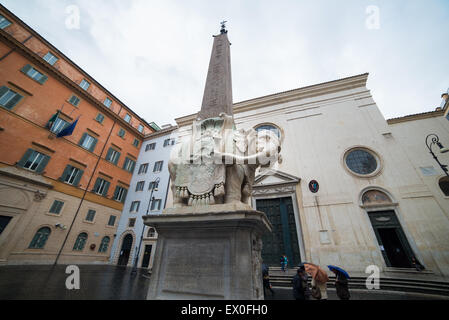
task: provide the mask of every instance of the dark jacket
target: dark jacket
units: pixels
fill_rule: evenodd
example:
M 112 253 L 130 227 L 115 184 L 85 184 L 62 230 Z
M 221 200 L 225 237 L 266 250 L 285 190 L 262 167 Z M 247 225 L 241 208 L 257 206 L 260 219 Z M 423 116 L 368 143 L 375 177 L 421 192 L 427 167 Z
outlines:
M 338 297 L 342 300 L 348 300 L 350 299 L 350 295 L 348 283 L 348 279 L 342 274 L 341 273 L 337 273 L 335 285 L 336 287 L 336 292 Z
M 293 279 L 292 281 L 293 289 L 293 295 L 296 300 L 306 300 L 304 283 L 302 277 L 298 274 L 296 274 Z

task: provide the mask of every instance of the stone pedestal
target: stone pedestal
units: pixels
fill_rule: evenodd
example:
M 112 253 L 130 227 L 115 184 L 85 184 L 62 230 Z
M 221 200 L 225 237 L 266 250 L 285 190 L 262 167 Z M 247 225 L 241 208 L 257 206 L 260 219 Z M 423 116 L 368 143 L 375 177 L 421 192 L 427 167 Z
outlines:
M 187 207 L 167 210 L 161 215 L 153 215 L 144 217 L 144 223 L 149 226 L 155 227 L 158 233 L 158 241 L 147 299 L 194 300 L 211 299 L 228 300 L 252 300 L 263 299 L 263 294 L 261 266 L 262 233 L 271 232 L 271 226 L 265 214 L 243 204 L 226 204 L 200 207 Z

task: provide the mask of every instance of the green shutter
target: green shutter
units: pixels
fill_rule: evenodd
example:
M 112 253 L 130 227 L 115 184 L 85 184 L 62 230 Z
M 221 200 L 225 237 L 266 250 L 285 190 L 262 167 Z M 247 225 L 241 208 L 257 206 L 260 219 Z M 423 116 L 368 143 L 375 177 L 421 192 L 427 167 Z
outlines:
M 36 173 L 42 173 L 45 168 L 47 165 L 50 159 L 50 156 L 44 155 L 44 157 L 36 169 Z
M 113 150 L 114 149 L 110 148 L 107 153 L 106 158 L 107 161 L 111 161 L 111 158 Z
M 9 88 L 5 86 L 1 86 L 3 87 L 0 87 L 0 98 L 4 95 L 9 91 Z
M 5 108 L 10 109 L 11 109 L 18 104 L 23 97 L 23 96 L 19 95 L 21 94 L 15 93 L 15 95 L 5 106 Z
M 127 166 L 129 160 L 130 159 L 126 157 L 125 160 L 123 167 L 124 170 Z
M 73 186 L 78 187 L 79 184 L 82 176 L 84 172 L 84 171 L 79 169 L 79 171 L 74 181 Z
M 105 180 L 105 185 L 104 190 L 102 195 L 105 197 L 107 196 L 108 190 L 110 186 L 110 182 L 106 181 Z
M 29 65 L 25 65 L 21 70 L 21 72 L 23 72 L 25 74 L 32 69 L 32 66 L 28 64 Z
M 64 182 L 70 172 L 71 168 L 73 167 L 69 165 L 68 164 L 64 171 L 62 175 L 59 179 L 59 180 Z
M 117 198 L 119 191 L 119 187 L 117 186 L 115 190 L 113 199 L 116 200 L 117 200 Z
M 98 141 L 98 139 L 94 138 L 94 140 L 90 148 L 89 147 L 89 151 L 93 152 Z
M 38 82 L 41 84 L 43 84 L 48 80 L 48 76 L 44 75 L 42 75 L 42 76 Z
M 115 165 L 117 165 L 120 157 L 121 155 L 120 151 L 119 153 L 118 151 L 118 156 L 116 158 L 114 162 Z
M 124 191 L 121 202 L 124 203 L 125 203 L 125 201 L 127 194 L 128 190 L 126 189 L 124 189 Z
M 17 163 L 20 167 L 24 167 L 28 159 L 30 158 L 34 151 L 33 149 L 28 149 L 25 153 L 21 160 Z
M 132 161 L 132 165 L 130 169 L 131 174 L 133 172 L 134 172 L 135 167 L 136 163 L 137 162 L 130 160 Z
M 84 133 L 79 143 L 79 144 L 81 147 L 84 142 L 87 136 L 87 133 Z
M 101 178 L 97 178 L 96 182 L 92 191 L 96 192 L 96 191 L 100 184 Z

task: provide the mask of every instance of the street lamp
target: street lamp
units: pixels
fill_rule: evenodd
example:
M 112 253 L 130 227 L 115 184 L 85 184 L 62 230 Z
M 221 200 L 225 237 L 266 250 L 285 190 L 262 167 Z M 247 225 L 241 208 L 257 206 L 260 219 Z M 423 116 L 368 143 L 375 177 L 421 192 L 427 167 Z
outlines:
M 136 255 L 133 267 L 131 274 L 135 274 L 137 271 L 137 266 L 141 247 L 143 239 L 143 237 L 145 229 L 145 225 L 143 225 L 140 239 L 139 246 L 135 254 Z M 154 191 L 158 191 L 158 187 L 160 180 L 159 176 L 158 178 L 151 183 L 152 184 L 150 198 L 146 213 L 146 217 L 149 213 L 150 207 L 152 203 L 154 200 L 153 193 Z
M 448 177 L 449 177 L 448 169 L 447 167 L 449 166 L 441 164 L 437 157 L 432 150 L 432 146 L 435 144 L 436 145 L 440 148 L 440 153 L 445 153 L 449 152 L 449 148 L 445 148 L 439 141 L 439 137 L 435 134 L 429 134 L 426 138 L 426 145 L 435 160 Z M 432 139 L 429 141 L 430 137 Z

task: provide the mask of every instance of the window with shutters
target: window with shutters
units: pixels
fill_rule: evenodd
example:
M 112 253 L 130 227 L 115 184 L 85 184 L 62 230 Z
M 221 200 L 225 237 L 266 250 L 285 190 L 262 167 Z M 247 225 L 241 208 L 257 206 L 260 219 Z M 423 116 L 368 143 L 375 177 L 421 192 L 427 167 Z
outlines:
M 150 163 L 144 163 L 146 164 L 142 164 L 139 169 L 138 174 L 146 174 L 148 170 L 149 164 Z
M 153 191 L 151 190 L 157 191 L 157 190 L 159 186 L 159 181 L 152 181 L 154 182 L 150 182 L 149 187 L 149 191 Z
M 55 200 L 50 208 L 49 213 L 57 215 L 60 215 L 62 209 L 64 205 L 64 202 L 57 200 Z
M 93 192 L 99 195 L 103 196 L 107 196 L 107 194 L 110 184 L 110 182 L 106 181 L 107 180 L 101 178 L 97 178 L 97 180 L 94 186 Z
M 107 108 L 110 108 L 112 104 L 112 100 L 107 97 L 106 98 L 103 103 Z
M 12 23 L 2 15 L 0 13 L 0 29 L 3 29 L 11 25 Z
M 30 249 L 43 249 L 51 233 L 51 229 L 47 227 L 43 227 L 38 230 L 32 240 L 29 246 Z
M 82 251 L 84 248 L 87 241 L 88 237 L 87 233 L 80 233 L 77 238 L 73 248 L 74 251 Z
M 91 209 L 89 210 L 88 211 L 88 212 L 86 216 L 85 221 L 92 222 L 93 222 L 96 214 L 96 211 Z
M 86 90 L 90 87 L 90 83 L 87 80 L 83 79 L 80 84 L 79 86 L 83 89 Z
M 43 58 L 45 61 L 51 65 L 54 65 L 58 60 L 58 58 L 50 52 L 48 52 Z
M 117 186 L 115 191 L 113 199 L 115 200 L 123 203 L 125 200 L 127 192 L 127 189 L 123 188 L 124 187 Z
M 140 201 L 134 201 L 131 203 L 130 212 L 135 213 L 139 211 L 140 205 Z
M 59 118 L 56 118 L 52 125 L 50 129 L 50 131 L 56 134 L 60 133 L 63 129 L 70 125 L 70 123 L 58 117 Z
M 125 135 L 125 133 L 126 133 L 124 129 L 120 128 L 119 133 L 118 131 L 118 136 L 122 137 L 123 139 Z
M 73 106 L 78 107 L 78 106 L 80 102 L 80 98 L 76 97 L 78 96 L 73 95 L 69 98 L 68 102 L 73 105 Z
M 140 124 L 138 127 L 138 131 L 142 133 L 143 133 L 144 129 L 144 126 Z
M 163 167 L 163 161 L 159 161 L 155 163 L 153 172 L 161 172 Z
M 103 114 L 99 113 L 96 118 L 95 120 L 100 123 L 104 123 L 103 122 L 105 118 Z
M 123 168 L 124 169 L 129 172 L 131 173 L 135 170 L 134 169 L 136 163 L 135 161 L 130 159 L 131 158 L 126 157 L 125 162 Z
M 98 141 L 97 139 L 86 133 L 85 132 L 81 140 L 80 141 L 79 145 L 85 149 L 90 151 L 93 152 Z
M 74 167 L 70 165 L 67 165 L 66 169 L 65 169 L 61 178 L 62 181 L 66 183 L 74 186 L 78 186 L 81 178 L 84 172 L 84 171 L 78 168 Z
M 115 225 L 116 217 L 117 216 L 111 215 L 108 221 L 108 226 L 113 226 Z
M 131 119 L 131 116 L 128 114 L 126 114 L 126 116 L 124 118 L 125 121 L 129 123 L 130 123 Z
M 117 165 L 118 162 L 121 155 L 121 153 L 116 150 L 112 148 L 110 148 L 106 156 L 106 160 L 116 165 Z
M 161 199 L 154 199 L 152 202 L 151 207 L 151 211 L 157 211 L 161 209 Z
M 130 218 L 128 223 L 128 227 L 129 227 L 131 228 L 135 226 L 136 218 Z
M 144 189 L 145 181 L 139 181 L 136 186 L 136 192 L 143 191 Z
M 47 164 L 50 159 L 50 157 L 46 155 L 32 149 L 28 149 L 24 156 L 22 158 L 18 163 L 18 165 L 25 169 L 36 172 L 37 173 L 42 173 Z
M 48 77 L 37 70 L 30 65 L 27 65 L 23 67 L 21 71 L 29 77 L 34 80 L 41 84 L 44 84 L 48 79 Z
M 146 147 L 145 151 L 155 150 L 156 144 L 157 143 L 150 143 L 152 144 L 147 144 Z
M 9 110 L 10 110 L 18 104 L 23 97 L 23 96 L 3 85 L 0 89 L 0 106 L 1 106 Z
M 104 253 L 108 251 L 109 244 L 110 242 L 110 238 L 107 236 L 105 236 L 102 240 L 100 245 L 99 248 L 98 252 L 100 253 Z
M 140 143 L 140 141 L 136 139 L 134 139 L 133 145 L 138 148 Z

